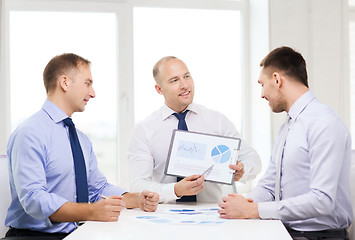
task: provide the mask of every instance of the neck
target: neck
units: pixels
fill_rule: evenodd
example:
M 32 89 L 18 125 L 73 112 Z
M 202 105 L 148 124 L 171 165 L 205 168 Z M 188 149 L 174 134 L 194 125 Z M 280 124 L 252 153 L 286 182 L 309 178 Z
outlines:
M 303 85 L 296 85 L 298 86 L 293 86 L 285 95 L 287 99 L 287 110 L 286 108 L 287 113 L 288 113 L 293 104 L 304 94 L 308 91 L 309 91 L 309 88 Z
M 181 113 L 185 111 L 186 110 L 188 106 L 185 106 L 180 108 L 176 106 L 174 107 L 172 107 L 165 103 L 170 109 L 177 113 Z
M 56 105 L 62 110 L 70 117 L 74 112 L 70 110 L 70 108 L 66 101 L 65 100 L 62 96 L 58 96 L 58 94 L 52 93 L 53 94 L 49 93 L 47 95 L 47 99 Z

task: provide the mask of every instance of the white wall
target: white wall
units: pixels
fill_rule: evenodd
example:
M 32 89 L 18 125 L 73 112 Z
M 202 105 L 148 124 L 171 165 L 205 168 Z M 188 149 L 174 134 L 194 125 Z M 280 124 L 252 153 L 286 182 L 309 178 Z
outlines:
M 0 59 L 0 154 L 6 154 L 6 149 L 7 139 L 10 133 L 9 118 L 9 86 L 6 80 L 5 82 L 6 76 L 6 71 L 7 64 L 4 58 L 4 54 L 1 54 Z M 4 9 L 2 0 L 0 0 L 0 52 L 7 51 L 4 45 L 4 18 L 3 9 Z
M 292 47 L 301 52 L 307 62 L 309 82 L 311 91 L 315 94 L 318 99 L 332 107 L 342 118 L 349 128 L 350 126 L 350 106 L 349 85 L 348 30 L 348 17 L 347 0 L 269 0 L 270 42 L 270 50 L 280 46 L 285 45 Z M 284 120 L 284 114 L 272 114 L 272 121 L 271 128 L 275 137 L 279 127 Z

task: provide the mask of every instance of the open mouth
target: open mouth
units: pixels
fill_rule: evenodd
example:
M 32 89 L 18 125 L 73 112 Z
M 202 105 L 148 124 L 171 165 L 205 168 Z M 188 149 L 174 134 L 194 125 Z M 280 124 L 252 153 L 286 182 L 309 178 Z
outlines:
M 180 96 L 185 96 L 189 95 L 190 91 L 185 92 L 178 95 Z

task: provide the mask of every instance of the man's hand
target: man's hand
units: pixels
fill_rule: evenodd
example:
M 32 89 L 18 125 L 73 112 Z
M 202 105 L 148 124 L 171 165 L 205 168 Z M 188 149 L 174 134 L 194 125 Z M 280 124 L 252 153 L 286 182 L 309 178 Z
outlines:
M 154 192 L 151 192 L 146 190 L 137 195 L 137 199 L 139 208 L 145 211 L 150 212 L 154 212 L 157 208 L 159 200 L 159 194 Z
M 229 167 L 235 171 L 234 181 L 239 181 L 242 177 L 245 172 L 244 168 L 244 164 L 239 161 L 238 160 L 236 165 L 230 164 Z
M 222 199 L 223 202 L 220 202 L 219 205 L 220 209 L 218 210 L 218 214 L 219 212 L 221 218 L 225 218 L 230 219 L 234 218 L 237 219 L 260 218 L 258 211 L 258 204 L 253 202 L 253 200 L 249 198 L 247 200 L 246 198 L 239 194 L 229 194 L 228 196 L 224 196 Z
M 91 215 L 92 217 L 87 220 L 96 221 L 117 221 L 120 214 L 124 206 L 124 202 L 122 200 L 122 196 L 113 196 L 115 195 L 111 196 L 96 202 L 89 205 L 92 214 Z
M 175 184 L 174 189 L 176 196 L 179 197 L 186 196 L 195 195 L 201 191 L 204 187 L 204 176 L 200 175 L 191 175 L 193 176 L 188 176 L 183 179 Z

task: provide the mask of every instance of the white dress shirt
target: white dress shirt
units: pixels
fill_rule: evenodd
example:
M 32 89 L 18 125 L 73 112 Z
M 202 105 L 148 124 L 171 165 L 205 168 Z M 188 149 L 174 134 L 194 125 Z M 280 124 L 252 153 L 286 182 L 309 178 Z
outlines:
M 295 102 L 288 113 L 291 119 L 282 162 L 281 173 L 281 201 L 274 202 L 275 175 L 276 171 L 275 160 L 283 126 L 281 128 L 275 143 L 269 166 L 264 176 L 259 182 L 257 187 L 248 196 L 258 203 L 259 216 L 264 219 L 280 219 L 288 226 L 299 231 L 315 231 L 339 228 L 346 228 L 350 225 L 353 218 L 350 196 L 349 173 L 351 160 L 350 156 L 351 148 L 351 137 L 346 127 L 338 115 L 331 109 L 317 100 L 309 90 Z
M 178 119 L 172 115 L 175 112 L 165 105 L 134 127 L 132 134 L 128 152 L 129 167 L 130 173 L 130 183 L 132 191 L 141 191 L 146 189 L 160 193 L 160 202 L 166 202 L 178 199 L 174 191 L 174 187 L 177 177 L 164 175 L 164 171 L 167 159 L 169 147 L 173 130 L 178 128 Z M 190 131 L 241 138 L 233 124 L 222 114 L 193 103 L 188 106 L 188 111 L 185 120 Z M 246 142 L 242 140 L 239 155 L 239 159 L 244 165 L 245 173 L 240 182 L 246 182 L 254 178 L 260 172 L 261 166 L 260 160 L 257 152 L 248 146 Z M 216 202 L 221 200 L 222 196 L 222 185 L 205 181 L 203 190 L 197 194 L 197 201 L 202 202 Z

